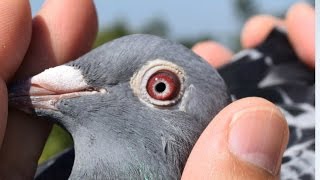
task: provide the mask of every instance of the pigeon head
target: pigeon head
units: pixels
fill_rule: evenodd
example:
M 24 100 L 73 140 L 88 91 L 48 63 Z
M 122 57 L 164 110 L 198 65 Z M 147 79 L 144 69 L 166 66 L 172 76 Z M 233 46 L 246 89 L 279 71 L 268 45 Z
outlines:
M 28 79 L 14 83 L 9 88 L 9 102 L 11 106 L 40 117 L 56 122 L 65 128 L 74 137 L 75 159 L 73 169 L 70 177 L 77 179 L 90 178 L 94 177 L 116 179 L 136 178 L 159 179 L 176 179 L 180 178 L 184 165 L 193 146 L 203 130 L 217 113 L 230 102 L 226 87 L 222 79 L 212 67 L 193 52 L 181 45 L 161 38 L 149 35 L 130 35 L 107 43 L 95 49 L 76 60 L 63 65 L 48 69 L 43 72 Z

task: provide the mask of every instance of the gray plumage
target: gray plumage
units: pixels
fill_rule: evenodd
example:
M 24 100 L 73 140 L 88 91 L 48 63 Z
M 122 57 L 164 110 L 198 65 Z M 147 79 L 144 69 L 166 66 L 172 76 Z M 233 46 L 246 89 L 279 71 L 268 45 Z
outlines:
M 180 179 L 185 164 L 193 146 L 203 130 L 218 112 L 230 102 L 225 84 L 215 69 L 190 50 L 176 43 L 157 37 L 149 35 L 131 35 L 110 42 L 90 52 L 76 60 L 66 64 L 80 70 L 91 89 L 104 89 L 108 92 L 62 99 L 53 104 L 57 110 L 51 110 L 39 108 L 31 109 L 36 116 L 41 116 L 58 123 L 68 130 L 74 139 L 75 159 L 70 179 Z M 182 68 L 184 72 L 184 80 L 182 86 L 183 91 L 181 97 L 175 104 L 159 107 L 143 100 L 133 90 L 131 82 L 134 75 L 138 72 L 147 64 L 158 59 L 168 61 Z M 12 106 L 18 107 L 17 102 L 21 101 L 17 96 L 11 95 Z M 11 94 L 17 94 L 15 86 L 20 88 L 21 82 L 11 88 Z

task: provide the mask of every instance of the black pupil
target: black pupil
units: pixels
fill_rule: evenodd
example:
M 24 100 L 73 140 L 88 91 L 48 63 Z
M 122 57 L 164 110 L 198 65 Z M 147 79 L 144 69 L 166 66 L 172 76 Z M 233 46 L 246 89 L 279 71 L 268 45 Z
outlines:
M 159 93 L 160 93 L 164 92 L 166 88 L 166 84 L 162 82 L 158 83 L 155 87 L 155 90 Z

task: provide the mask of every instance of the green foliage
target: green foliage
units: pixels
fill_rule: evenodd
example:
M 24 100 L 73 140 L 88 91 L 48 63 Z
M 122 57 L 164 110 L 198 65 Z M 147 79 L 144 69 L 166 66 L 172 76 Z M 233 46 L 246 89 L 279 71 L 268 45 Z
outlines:
M 169 28 L 166 22 L 164 21 L 160 18 L 157 17 L 150 20 L 145 24 L 142 27 L 137 33 L 146 34 L 150 34 L 166 38 L 167 37 L 168 37 L 169 32 Z
M 104 43 L 109 41 L 126 35 L 131 34 L 131 32 L 127 26 L 125 21 L 120 20 L 117 22 L 109 28 L 105 28 L 101 30 L 98 34 L 98 35 L 94 44 L 94 48 L 95 47 L 102 45 Z
M 235 12 L 239 15 L 237 16 L 240 20 L 244 21 L 253 15 L 258 13 L 258 9 L 255 1 L 253 0 L 234 0 L 234 4 Z
M 65 130 L 60 127 L 56 125 L 54 125 L 52 130 L 46 143 L 45 147 L 41 156 L 38 162 L 41 163 L 48 159 L 54 155 L 71 146 L 72 146 L 73 142 L 71 137 Z
M 189 48 L 192 48 L 195 44 L 199 42 L 204 41 L 212 40 L 212 37 L 209 35 L 200 35 L 199 37 L 195 38 L 182 38 L 178 40 L 178 42 Z

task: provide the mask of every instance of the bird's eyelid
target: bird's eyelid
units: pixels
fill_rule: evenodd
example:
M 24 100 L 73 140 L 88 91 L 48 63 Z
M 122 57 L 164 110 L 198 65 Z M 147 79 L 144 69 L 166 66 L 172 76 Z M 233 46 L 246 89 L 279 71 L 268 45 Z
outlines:
M 130 82 L 131 87 L 135 95 L 141 100 L 149 104 L 157 106 L 168 106 L 176 104 L 180 99 L 183 93 L 184 89 L 184 88 L 183 84 L 185 80 L 185 73 L 183 69 L 179 66 L 169 61 L 160 59 L 156 59 L 148 62 L 133 75 Z M 180 91 L 174 99 L 170 100 L 160 101 L 162 100 L 157 100 L 153 98 L 147 93 L 146 88 L 147 83 L 149 78 L 155 73 L 162 70 L 166 70 L 171 72 L 177 75 L 179 82 L 181 85 Z

